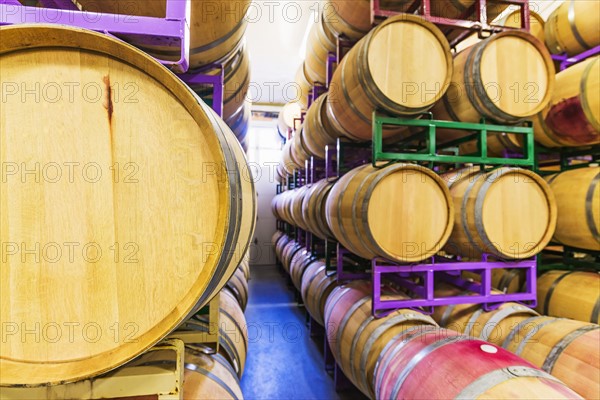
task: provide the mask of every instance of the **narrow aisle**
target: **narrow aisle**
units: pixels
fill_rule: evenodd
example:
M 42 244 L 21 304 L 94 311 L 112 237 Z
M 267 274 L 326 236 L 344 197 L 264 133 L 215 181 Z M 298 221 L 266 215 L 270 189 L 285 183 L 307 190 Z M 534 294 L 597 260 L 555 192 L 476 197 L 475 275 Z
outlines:
M 311 339 L 306 325 L 304 309 L 296 304 L 292 291 L 287 287 L 285 278 L 274 266 L 252 268 L 251 273 L 249 303 L 245 313 L 248 327 L 249 345 L 245 371 L 241 383 L 245 399 L 250 400 L 282 400 L 293 399 L 310 400 L 365 399 L 358 390 L 341 393 L 335 393 L 333 379 L 325 372 L 323 355 L 319 344 L 323 339 Z

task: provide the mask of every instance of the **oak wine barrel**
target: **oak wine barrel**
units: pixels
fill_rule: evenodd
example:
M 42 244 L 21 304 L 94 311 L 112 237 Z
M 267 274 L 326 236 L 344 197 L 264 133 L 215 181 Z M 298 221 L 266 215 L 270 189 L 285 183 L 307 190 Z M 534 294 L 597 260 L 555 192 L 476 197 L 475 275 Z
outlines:
M 498 399 L 502 398 L 521 399 L 541 399 L 560 398 L 579 399 L 580 397 L 556 378 L 536 368 L 528 362 L 497 346 L 448 330 L 435 327 L 419 327 L 403 332 L 392 338 L 379 357 L 375 373 L 375 393 L 377 399 L 413 399 L 417 398 L 436 399 Z
M 306 114 L 302 129 L 299 134 L 306 150 L 311 155 L 320 159 L 325 159 L 326 155 L 326 146 L 336 143 L 337 136 L 335 130 L 329 125 L 326 113 L 328 98 L 328 94 L 323 94 L 310 106 Z
M 302 107 L 299 102 L 295 101 L 293 102 L 289 102 L 284 105 L 279 113 L 278 120 L 278 127 L 279 133 L 283 138 L 287 140 L 288 136 L 292 131 L 296 129 L 295 124 L 298 124 L 301 117 Z
M 562 318 L 569 318 L 585 322 L 590 322 L 598 324 L 599 320 L 600 306 L 600 276 L 598 272 L 578 271 L 549 271 L 540 276 L 537 281 L 537 289 L 538 303 L 536 310 L 544 315 Z
M 251 114 L 251 103 L 246 101 L 234 114 L 225 120 L 225 122 L 230 128 L 246 152 L 247 150 L 247 136 Z
M 293 257 L 297 252 L 306 250 L 298 242 L 294 240 L 284 246 L 281 252 L 281 262 L 285 271 L 289 274 L 290 272 L 289 268 Z
M 400 262 L 413 262 L 423 260 L 437 253 L 445 244 L 452 230 L 454 219 L 454 208 L 448 189 L 440 177 L 428 169 L 417 165 L 396 163 L 383 168 L 375 168 L 370 164 L 359 167 L 347 173 L 335 183 L 327 198 L 326 205 L 326 218 L 331 231 L 341 244 L 353 253 L 367 259 L 371 259 L 377 256 Z
M 290 139 L 290 155 L 294 165 L 299 166 L 300 171 L 304 171 L 306 167 L 306 161 L 310 159 L 310 154 L 306 148 L 305 144 L 303 142 L 303 138 L 301 132 L 299 132 Z
M 235 273 L 227 283 L 224 289 L 228 290 L 235 298 L 243 311 L 245 311 L 248 301 L 248 283 L 245 276 L 243 269 L 238 267 Z
M 308 312 L 314 320 L 322 326 L 325 326 L 324 315 L 325 305 L 331 291 L 337 286 L 337 282 L 335 274 L 331 275 L 326 271 L 326 266 L 324 260 L 314 260 L 306 269 L 302 277 L 301 288 L 301 295 L 305 306 Z
M 223 109 L 222 118 L 225 120 L 231 120 L 245 103 L 246 97 L 250 83 L 250 65 L 248 51 L 244 45 L 228 60 L 221 67 L 209 66 L 191 72 L 201 72 L 208 75 L 220 75 L 222 70 L 224 74 L 223 103 Z M 191 85 L 192 89 L 207 102 L 212 103 L 214 86 L 211 84 L 202 84 L 200 85 Z
M 497 344 L 514 353 L 562 381 L 584 398 L 598 398 L 600 392 L 600 330 L 598 325 L 550 317 L 540 316 L 533 310 L 520 304 L 508 303 L 490 312 L 486 312 L 477 304 L 464 304 L 453 306 L 436 308 L 433 317 L 442 326 L 460 330 L 464 333 Z M 447 287 L 435 292 L 441 294 L 458 294 L 462 289 Z
M 545 22 L 542 16 L 533 10 L 529 10 L 530 17 L 529 21 L 530 25 L 529 33 L 536 37 L 540 42 L 545 43 Z M 521 25 L 522 14 L 520 9 L 518 9 L 510 12 L 504 16 L 498 21 L 494 22 L 495 25 L 499 25 L 507 27 L 519 28 L 523 25 Z
M 333 354 L 338 364 L 348 378 L 367 396 L 374 398 L 373 377 L 376 362 L 379 355 L 389 340 L 398 334 L 414 327 L 436 326 L 435 322 L 430 317 L 416 311 L 405 309 L 397 310 L 382 318 L 374 318 L 371 313 L 371 282 L 357 280 L 333 289 L 327 300 L 324 313 L 324 318 L 328 341 Z M 382 296 L 386 300 L 407 298 L 403 293 L 394 290 L 390 287 L 383 287 Z
M 242 260 L 237 268 L 242 270 L 246 281 L 250 281 L 250 251 L 248 251 L 242 259 Z M 277 231 L 281 234 L 283 232 Z
M 293 191 L 293 196 L 291 202 L 291 215 L 294 225 L 304 230 L 307 230 L 307 225 L 305 221 L 305 214 L 303 208 L 303 202 L 306 197 L 310 191 L 311 185 L 305 185 Z
M 475 166 L 443 174 L 443 179 L 448 183 L 454 204 L 455 226 L 444 250 L 448 253 L 458 255 L 471 259 L 478 259 L 485 253 L 504 259 L 519 259 L 531 257 L 541 251 L 551 239 L 555 229 L 557 217 L 557 209 L 553 194 L 546 182 L 538 175 L 530 171 L 518 168 L 503 167 L 487 172 L 482 172 Z
M 293 239 L 286 235 L 284 235 L 281 239 L 276 242 L 275 247 L 275 251 L 277 259 L 281 262 L 282 261 L 283 251 L 285 247 L 289 242 L 293 241 Z
M 184 323 L 181 327 L 182 330 L 193 330 L 207 334 L 214 333 L 218 328 L 219 336 L 219 348 L 218 353 L 227 359 L 239 377 L 243 375 L 248 349 L 248 336 L 245 316 L 236 299 L 229 291 L 223 289 L 220 293 L 219 324 L 216 327 L 213 322 L 209 321 L 209 315 L 196 315 Z M 194 349 L 202 351 L 206 351 L 207 347 L 215 347 L 211 344 L 202 344 L 200 345 L 188 345 L 188 347 Z
M 324 240 L 333 238 L 333 234 L 329 228 L 326 217 L 326 208 L 325 208 L 327 199 L 335 180 L 334 178 L 328 178 L 316 182 L 309 188 L 302 204 L 302 212 L 307 229 L 307 230 Z
M 535 139 L 539 143 L 546 147 L 576 147 L 600 144 L 600 56 L 596 56 L 563 70 L 556 75 L 556 86 L 550 104 L 533 118 Z
M 398 15 L 385 20 L 354 46 L 341 61 L 333 76 L 328 97 L 326 115 L 329 123 L 336 132 L 336 136 L 345 136 L 353 140 L 372 140 L 372 114 L 375 109 L 380 109 L 390 114 L 405 117 L 414 117 L 429 110 L 443 95 L 449 87 L 453 69 L 450 48 L 447 40 L 436 26 L 417 16 L 409 15 Z M 383 134 L 386 138 L 405 132 L 404 128 L 390 128 L 384 127 Z
M 293 99 L 293 100 L 298 102 L 304 110 L 308 105 L 308 97 L 311 91 L 313 83 L 307 76 L 306 72 L 306 68 L 303 62 L 298 69 L 295 76 L 295 83 L 297 90 L 297 97 Z
M 600 326 L 573 320 L 541 316 L 537 316 L 523 321 L 513 329 L 505 340 L 502 346 L 564 382 L 577 393 L 587 399 L 600 398 Z
M 282 151 L 282 159 L 280 163 L 281 167 L 282 167 L 284 172 L 288 175 L 294 175 L 294 171 L 297 170 L 304 169 L 304 164 L 300 164 L 296 162 L 292 154 L 293 136 L 292 139 L 288 140 L 285 144 Z
M 290 277 L 292 282 L 298 291 L 300 292 L 304 273 L 307 269 L 315 260 L 311 253 L 307 250 L 303 250 L 296 253 L 292 259 L 290 263 Z
M 115 38 L 85 30 L 52 25 L 20 25 L 0 28 L 0 68 L 3 82 L 32 84 L 54 89 L 41 96 L 4 96 L 0 109 L 2 122 L 1 164 L 11 163 L 52 166 L 43 179 L 7 179 L 0 183 L 0 192 L 12 195 L 0 197 L 2 239 L 35 249 L 35 244 L 55 243 L 43 253 L 22 259 L 20 254 L 2 260 L 0 319 L 28 328 L 50 324 L 65 330 L 71 322 L 83 327 L 93 320 L 93 327 L 54 342 L 14 334 L 0 344 L 0 385 L 41 385 L 78 380 L 98 375 L 125 363 L 154 345 L 210 300 L 225 285 L 245 253 L 254 229 L 255 203 L 253 183 L 239 173 L 246 157 L 228 127 L 184 84 L 150 56 Z M 40 284 L 45 290 L 36 293 L 22 289 L 26 282 Z M 71 259 L 62 243 L 81 243 Z M 66 91 L 74 80 L 80 84 L 71 96 Z M 119 340 L 109 333 L 112 326 L 119 328 Z M 157 214 L 156 210 L 169 210 L 168 218 Z M 74 166 L 72 180 L 68 176 L 69 165 Z M 50 134 L 39 126 L 55 127 Z M 84 85 L 96 89 L 81 92 Z M 149 293 L 161 295 L 149 301 Z
M 329 27 L 325 24 L 322 16 L 319 16 L 318 21 L 313 24 L 308 36 L 307 41 L 305 59 L 305 64 L 306 72 L 310 80 L 314 82 L 318 82 L 324 85 L 327 83 L 327 63 L 329 52 L 335 53 L 337 48 L 336 39 L 335 35 L 331 32 Z
M 190 30 L 190 69 L 196 68 L 226 59 L 241 43 L 247 26 L 246 14 L 251 4 L 250 0 L 195 0 L 191 2 L 191 13 L 189 22 Z M 71 0 L 84 11 L 165 18 L 166 14 L 166 0 Z M 133 36 L 119 35 L 122 39 L 139 47 L 145 52 L 162 59 L 173 60 L 178 60 L 180 56 L 180 48 L 146 44 L 142 38 Z M 129 22 L 135 23 L 135 18 Z
M 184 372 L 183 391 L 183 398 L 188 399 L 219 400 L 239 400 L 243 399 L 243 395 L 238 376 L 226 359 L 220 354 L 207 355 L 202 352 L 188 349 L 185 355 L 185 360 L 186 368 Z
M 516 124 L 539 113 L 549 104 L 554 88 L 554 67 L 549 53 L 541 42 L 527 32 L 514 30 L 496 34 L 458 53 L 454 59 L 454 70 L 451 83 L 444 97 L 435 106 L 432 111 L 436 119 L 443 120 L 478 123 L 482 118 L 502 124 Z M 456 130 L 439 130 L 441 141 L 447 141 L 464 136 L 464 132 Z
M 562 244 L 578 248 L 600 251 L 600 166 L 574 169 L 545 177 L 556 199 L 558 217 L 554 240 Z
M 576 55 L 600 45 L 600 32 L 598 28 L 600 21 L 600 3 L 593 0 L 566 0 L 551 14 L 546 22 L 545 29 L 546 44 L 550 51 L 555 54 L 567 53 L 569 56 Z

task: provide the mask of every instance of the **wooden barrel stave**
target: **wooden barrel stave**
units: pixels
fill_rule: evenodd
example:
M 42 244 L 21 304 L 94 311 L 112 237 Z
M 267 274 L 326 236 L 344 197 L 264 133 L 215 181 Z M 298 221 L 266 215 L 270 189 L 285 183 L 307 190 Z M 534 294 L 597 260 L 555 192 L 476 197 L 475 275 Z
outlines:
M 243 395 L 238 377 L 226 359 L 219 354 L 208 355 L 201 352 L 188 349 L 185 355 L 186 370 L 184 371 L 183 396 L 186 399 L 203 399 L 207 400 L 242 399 Z
M 307 268 L 302 278 L 301 289 L 302 298 L 307 310 L 313 319 L 322 326 L 324 326 L 324 315 L 325 305 L 330 293 L 337 286 L 337 282 L 335 275 L 331 276 L 327 273 L 324 260 L 314 260 Z
M 305 66 L 308 77 L 314 82 L 318 82 L 324 85 L 327 83 L 327 63 L 329 52 L 336 53 L 336 37 L 329 29 L 328 25 L 324 23 L 322 15 L 320 16 L 318 22 L 314 23 L 309 33 L 306 49 L 305 60 Z
M 236 299 L 242 310 L 245 311 L 248 301 L 248 283 L 244 274 L 244 270 L 238 267 L 238 268 L 232 277 L 228 282 L 225 287 L 225 289 L 229 290 Z

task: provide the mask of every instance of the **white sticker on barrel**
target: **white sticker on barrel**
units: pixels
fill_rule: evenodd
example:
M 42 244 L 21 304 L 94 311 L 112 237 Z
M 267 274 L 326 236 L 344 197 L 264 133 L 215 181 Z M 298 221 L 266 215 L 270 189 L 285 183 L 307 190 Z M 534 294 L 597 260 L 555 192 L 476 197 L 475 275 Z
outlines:
M 480 346 L 480 349 L 484 352 L 491 354 L 496 354 L 498 351 L 498 349 L 494 346 L 488 344 L 484 344 Z

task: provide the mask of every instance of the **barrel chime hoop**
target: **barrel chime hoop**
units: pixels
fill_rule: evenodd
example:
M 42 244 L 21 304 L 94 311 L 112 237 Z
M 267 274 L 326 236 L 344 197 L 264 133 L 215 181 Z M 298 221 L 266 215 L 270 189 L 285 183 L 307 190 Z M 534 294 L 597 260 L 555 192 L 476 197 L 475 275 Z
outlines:
M 232 399 L 238 400 L 238 398 L 231 388 L 227 386 L 225 382 L 217 376 L 211 372 L 201 367 L 194 364 L 189 363 L 185 364 L 185 368 L 199 373 L 207 377 L 215 382 L 222 388 L 230 395 Z
M 473 328 L 475 323 L 479 317 L 479 316 L 483 314 L 484 311 L 482 307 L 472 314 L 468 321 L 467 321 L 464 332 L 463 332 L 465 335 L 472 336 L 471 332 Z
M 474 188 L 474 187 L 478 180 L 485 178 L 486 174 L 485 172 L 481 172 L 476 175 L 472 177 L 472 180 L 469 184 L 465 191 L 462 201 L 462 206 L 461 219 L 463 230 L 470 244 L 472 244 L 479 253 L 485 253 L 485 251 L 474 239 L 473 235 L 472 235 L 468 225 L 468 207 L 469 197 Z
M 547 379 L 556 382 L 560 382 L 559 380 L 543 372 L 531 367 L 516 366 L 499 369 L 485 374 L 469 384 L 466 388 L 463 389 L 455 399 L 473 399 L 477 398 L 488 391 L 492 389 L 496 386 L 511 379 L 522 377 L 535 377 Z
M 340 87 L 343 96 L 346 102 L 353 112 L 364 122 L 370 125 L 372 124 L 371 119 L 364 115 L 353 102 L 348 92 L 347 86 L 345 83 L 346 72 L 346 68 L 347 62 L 342 65 L 341 72 L 341 80 Z M 363 84 L 363 88 L 367 85 Z M 358 64 L 358 59 L 357 62 Z
M 488 112 L 481 114 L 499 122 L 504 123 L 509 123 L 511 124 L 518 123 L 524 120 L 523 118 L 519 118 L 515 119 L 515 117 L 503 111 L 492 102 L 484 87 L 481 72 L 481 61 L 486 47 L 482 44 L 469 55 L 473 55 L 473 79 L 474 83 L 473 88 L 477 94 L 477 98 L 481 101 Z M 476 85 L 475 82 L 481 82 L 483 85 Z M 496 37 L 491 37 L 490 41 L 496 40 Z
M 431 318 L 419 313 L 412 313 L 408 314 L 400 314 L 390 319 L 378 327 L 372 332 L 364 346 L 362 351 L 359 364 L 362 375 L 362 382 L 367 389 L 370 385 L 367 381 L 366 364 L 371 346 L 384 334 L 386 330 L 395 325 L 411 320 L 432 323 Z
M 519 305 L 513 305 L 499 311 L 490 318 L 485 325 L 492 325 L 497 324 L 501 321 L 510 316 L 516 314 L 529 312 L 532 315 L 538 316 L 539 314 L 533 310 L 523 306 Z M 480 337 L 481 340 L 488 341 L 491 331 L 487 332 L 484 328 L 481 332 Z
M 594 323 L 598 324 L 599 320 L 600 308 L 600 297 L 598 297 L 594 306 L 590 319 L 591 322 Z
M 596 241 L 600 242 L 600 234 L 598 226 L 596 225 L 593 213 L 593 209 L 594 193 L 596 188 L 600 182 L 600 172 L 594 178 L 591 183 L 586 196 L 586 217 L 589 228 L 592 234 Z
M 433 343 L 423 348 L 411 359 L 403 369 L 401 373 L 398 377 L 392 390 L 391 398 L 396 399 L 402 386 L 408 377 L 408 376 L 419 363 L 426 357 L 435 351 L 449 344 L 463 341 L 472 340 L 466 336 L 450 336 Z
M 600 329 L 600 327 L 596 325 L 588 325 L 580 328 L 570 333 L 559 341 L 552 349 L 546 358 L 542 366 L 542 370 L 548 373 L 551 373 L 554 367 L 557 360 L 566 348 L 575 340 L 586 333 L 595 330 Z
M 560 321 L 564 320 L 565 319 L 552 318 L 548 320 L 547 320 L 536 326 L 536 328 L 531 330 L 525 335 L 517 348 L 513 353 L 519 356 L 520 356 L 524 349 L 527 344 L 528 341 L 539 332 L 541 328 L 547 325 Z
M 569 5 L 567 17 L 568 17 L 569 25 L 572 33 L 575 38 L 580 46 L 582 46 L 586 51 L 592 48 L 584 39 L 577 28 L 576 24 L 575 5 L 575 0 L 571 0 Z
M 396 356 L 413 338 L 421 336 L 430 331 L 432 331 L 437 328 L 434 326 L 414 326 L 396 335 L 387 343 L 376 362 L 373 375 L 374 377 L 378 376 L 380 368 L 384 371 L 388 370 L 389 363 L 396 358 Z M 386 357 L 385 362 L 381 363 L 381 357 L 387 353 L 391 346 L 396 346 L 393 350 L 390 356 Z M 380 382 L 378 380 L 375 390 L 377 394 L 380 390 Z M 400 338 L 404 339 L 399 343 L 395 342 Z
M 463 72 L 463 76 L 465 92 L 470 103 L 473 107 L 480 115 L 485 117 L 489 117 L 488 111 L 482 108 L 475 94 L 475 88 L 477 80 L 476 79 L 480 76 L 477 73 L 477 66 L 475 66 L 473 60 L 475 57 L 475 53 L 479 51 L 483 44 L 479 43 L 479 44 L 474 45 L 467 57 Z M 456 119 L 459 121 L 461 119 Z
M 544 318 L 541 316 L 534 316 L 529 318 L 528 318 L 518 323 L 510 332 L 503 342 L 502 345 L 503 348 L 508 348 L 509 345 L 518 333 L 528 324 L 534 320 L 540 318 Z
M 549 315 L 549 304 L 550 302 L 555 289 L 562 280 L 568 276 L 574 273 L 576 271 L 571 271 L 565 273 L 552 282 L 552 283 L 548 289 L 548 290 L 544 299 L 544 303 L 543 312 L 544 315 Z
M 343 318 L 340 322 L 336 335 L 338 346 L 336 346 L 337 353 L 339 362 L 341 363 L 341 341 L 343 332 L 345 329 L 348 322 L 354 313 L 361 307 L 366 303 L 371 300 L 371 296 L 365 296 L 351 306 L 345 313 Z
M 363 321 L 361 323 L 355 332 L 353 336 L 352 342 L 350 347 L 350 351 L 349 362 L 348 362 L 351 374 L 354 382 L 357 382 L 356 372 L 354 368 L 353 368 L 355 356 L 355 351 L 358 340 L 362 334 L 366 326 L 376 318 L 372 315 L 371 315 Z

